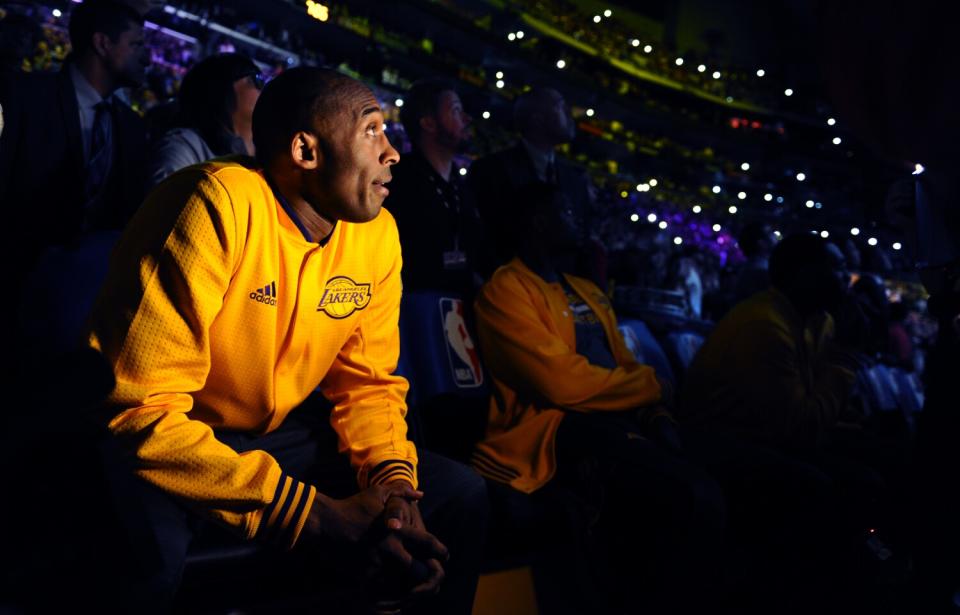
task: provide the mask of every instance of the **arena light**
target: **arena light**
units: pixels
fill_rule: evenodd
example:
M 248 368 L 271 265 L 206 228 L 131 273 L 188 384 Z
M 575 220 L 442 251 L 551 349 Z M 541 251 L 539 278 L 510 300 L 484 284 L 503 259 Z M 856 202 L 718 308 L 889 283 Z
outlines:
M 858 236 L 860 233 L 860 229 L 856 227 L 852 227 L 849 233 L 853 236 Z
M 719 71 L 715 71 L 712 73 L 712 77 L 715 79 L 720 79 L 721 77 L 721 72 Z
M 668 225 L 668 224 L 666 220 L 661 220 L 658 225 L 658 227 L 662 230 L 666 229 Z
M 835 137 L 832 139 L 832 143 L 835 145 L 839 145 L 842 143 L 842 139 L 839 137 Z
M 692 212 L 696 214 L 697 214 L 701 213 L 702 209 L 703 208 L 699 205 L 694 205 L 692 209 Z
M 60 9 L 54 8 L 51 12 L 54 18 L 59 18 L 63 15 Z
M 631 40 L 631 45 L 634 47 L 639 47 L 640 43 L 640 41 L 636 38 Z
M 788 97 L 790 97 L 794 94 L 794 90 L 792 88 L 788 88 L 784 90 L 784 95 Z
M 675 59 L 675 64 L 678 66 L 682 66 L 684 62 L 684 59 L 681 57 L 679 57 Z
M 782 237 L 782 233 L 778 230 L 774 230 L 773 232 L 776 238 L 779 239 Z
M 559 70 L 565 68 L 566 64 L 565 60 L 561 59 L 556 62 L 556 66 Z
M 744 171 L 749 171 L 750 167 L 750 164 L 746 162 L 745 162 L 741 164 L 741 169 Z
M 820 236 L 825 239 L 829 237 L 830 233 L 826 230 L 824 230 L 820 232 Z
M 721 228 L 722 228 L 720 224 L 717 223 L 712 226 L 712 230 L 715 232 L 720 232 Z
M 593 22 L 596 23 L 600 23 L 602 19 L 600 15 L 594 15 L 593 18 Z
M 761 77 L 761 78 L 765 76 L 765 70 L 761 68 L 762 69 L 758 69 L 756 72 L 757 77 Z
M 459 170 L 459 174 L 462 176 L 466 176 L 467 174 L 467 169 L 465 168 L 460 168 Z
M 503 80 L 498 80 L 495 84 L 498 89 L 502 89 L 504 87 L 505 83 Z
M 636 186 L 636 190 L 639 192 L 646 192 L 650 190 L 650 188 L 649 184 L 645 183 L 641 183 Z
M 513 41 L 517 38 L 515 33 L 512 32 L 508 34 L 507 37 L 509 41 Z
M 870 237 L 867 242 L 870 246 L 876 246 L 878 242 L 878 240 L 874 237 Z
M 329 7 L 313 0 L 305 0 L 308 15 L 322 22 L 328 21 L 329 17 Z
M 608 9 L 607 9 L 603 12 L 603 16 L 607 18 L 610 18 L 612 15 L 612 10 Z
M 673 243 L 676 245 L 681 245 L 683 242 L 682 238 L 678 236 L 673 238 Z
M 648 217 L 646 218 L 648 222 L 652 223 L 657 221 L 657 215 L 652 212 L 646 216 Z
M 805 180 L 807 176 L 802 172 L 800 172 L 796 174 L 796 180 L 801 182 Z
M 731 214 L 735 214 L 738 212 L 738 208 L 734 205 L 732 205 L 728 208 L 728 212 Z
M 647 183 L 652 187 L 656 187 L 658 184 L 658 180 L 655 178 L 651 178 Z
M 764 198 L 764 201 L 769 202 L 773 200 L 773 195 L 769 193 L 766 193 L 763 198 Z
M 891 245 L 893 249 L 898 251 L 901 250 L 902 246 L 903 245 L 899 242 L 895 242 Z
M 703 73 L 705 72 L 707 68 L 704 64 L 700 64 L 697 68 L 698 72 Z
M 648 45 L 645 45 L 643 49 L 644 52 L 649 54 L 650 53 L 654 50 L 653 49 L 652 45 Z
M 593 117 L 595 113 L 594 109 L 590 108 L 588 108 L 585 113 L 588 117 Z
M 490 119 L 491 115 L 489 111 L 483 111 L 482 114 L 481 113 L 483 119 Z
M 496 79 L 503 79 L 504 77 L 504 73 L 501 71 L 497 71 L 495 75 Z
M 740 200 L 743 200 L 747 198 L 747 194 L 745 192 L 741 191 L 737 193 L 737 195 Z
M 520 30 L 519 29 L 516 33 L 516 38 L 519 39 L 523 39 L 525 35 L 524 31 Z
M 625 190 L 624 190 L 620 192 L 621 199 L 622 198 L 627 198 L 629 193 Z
M 630 217 L 631 222 L 638 222 L 640 217 L 639 216 L 637 213 L 633 213 Z
M 832 118 L 828 118 L 826 122 L 828 126 L 833 126 L 836 124 L 836 120 L 835 119 L 831 117 Z
M 714 185 L 712 189 L 712 192 L 715 194 L 719 194 L 721 191 L 722 190 L 720 186 L 718 185 Z
M 922 164 L 918 163 L 916 163 L 912 175 L 918 175 L 922 174 L 925 170 L 925 168 Z
M 805 202 L 805 206 L 808 208 L 813 208 L 815 204 L 813 200 L 808 200 Z
M 395 106 L 398 107 L 398 108 L 403 106 L 404 104 L 404 102 L 402 98 L 397 98 L 394 102 Z
M 781 196 L 777 196 L 776 199 L 777 203 L 780 204 L 784 203 L 784 198 Z

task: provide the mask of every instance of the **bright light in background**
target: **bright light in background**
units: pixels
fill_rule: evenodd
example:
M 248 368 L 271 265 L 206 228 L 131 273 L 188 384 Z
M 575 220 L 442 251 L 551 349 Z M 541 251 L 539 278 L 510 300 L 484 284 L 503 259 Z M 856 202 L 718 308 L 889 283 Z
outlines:
M 825 239 L 829 237 L 829 232 L 826 230 L 824 230 L 820 232 L 820 236 Z
M 682 238 L 678 236 L 673 238 L 673 243 L 676 245 L 681 245 L 683 242 Z
M 697 68 L 698 72 L 702 73 L 706 71 L 706 66 L 702 64 L 699 64 Z
M 652 187 L 656 187 L 658 184 L 658 180 L 654 178 L 651 178 L 647 183 Z
M 827 119 L 827 125 L 829 126 L 833 126 L 836 124 L 836 120 L 832 117 Z
M 637 39 L 632 39 L 631 44 L 634 47 L 639 47 L 640 43 L 641 42 Z
M 805 202 L 805 206 L 808 208 L 813 208 L 814 206 L 814 201 L 812 200 L 808 200 Z
M 784 198 L 782 196 L 778 196 L 777 195 L 776 200 L 778 204 L 782 204 L 784 202 Z
M 657 218 L 656 214 L 651 212 L 651 213 L 647 215 L 647 221 L 651 223 L 656 222 Z
M 603 12 L 603 16 L 607 18 L 610 18 L 612 15 L 612 10 L 608 9 L 607 9 Z
M 495 84 L 498 89 L 502 89 L 504 87 L 505 83 L 503 80 L 498 80 Z
M 628 193 L 626 190 L 622 190 L 624 191 L 621 191 L 620 195 L 622 198 L 626 198 L 628 197 Z
M 774 230 L 773 232 L 777 239 L 779 239 L 782 237 L 782 233 L 778 230 Z
M 741 169 L 744 171 L 748 171 L 750 168 L 750 164 L 746 162 L 745 162 L 741 164 Z
M 593 117 L 595 112 L 594 113 L 594 109 L 590 108 L 588 108 L 585 113 L 589 117 Z
M 693 213 L 697 214 L 701 213 L 702 209 L 703 208 L 699 205 L 694 205 L 692 209 Z
M 860 234 L 860 229 L 856 227 L 852 227 L 850 231 L 850 232 L 852 236 L 856 236 Z
M 632 222 L 636 222 L 639 221 L 639 216 L 637 213 L 633 213 L 632 215 L 631 213 L 630 219 Z
M 52 10 L 52 15 L 56 18 L 58 18 L 62 16 L 62 12 L 58 8 L 57 10 L 56 8 Z
M 516 33 L 516 37 L 517 39 L 521 39 L 524 38 L 525 33 L 521 30 L 518 30 Z
M 600 15 L 594 15 L 593 18 L 594 23 L 600 23 L 601 19 L 602 19 Z
M 833 144 L 835 145 L 839 145 L 842 143 L 842 139 L 839 137 L 834 137 L 832 140 Z
M 491 116 L 490 112 L 488 111 L 483 111 L 482 114 L 483 119 L 489 119 Z
M 648 45 L 650 44 L 646 45 L 645 45 L 643 49 L 645 53 L 650 53 L 654 50 L 653 49 L 652 45 Z
M 501 71 L 497 71 L 495 75 L 496 79 L 503 79 L 504 77 L 504 73 Z
M 796 174 L 796 180 L 801 182 L 805 180 L 806 178 L 805 174 L 801 172 Z
M 556 66 L 558 69 L 562 69 L 566 66 L 566 62 L 562 59 L 561 59 L 556 62 Z
M 326 6 L 318 2 L 311 0 L 306 0 L 306 6 L 308 15 L 322 22 L 326 22 L 329 18 L 329 7 Z
M 921 174 L 925 171 L 925 167 L 921 164 L 916 162 L 914 170 L 911 175 L 917 175 Z
M 747 195 L 745 192 L 742 191 L 737 193 L 739 194 L 737 195 L 740 200 L 742 200 L 746 199 Z
M 395 100 L 394 103 L 396 107 L 402 107 L 404 103 L 403 99 L 399 98 Z
M 761 68 L 762 69 L 758 69 L 756 72 L 757 77 L 764 77 L 765 75 L 765 70 Z
M 662 230 L 667 228 L 668 224 L 665 220 L 661 220 L 658 225 L 658 227 Z
M 721 228 L 721 225 L 717 223 L 712 226 L 712 230 L 715 232 L 720 232 Z
M 901 250 L 902 246 L 900 242 L 895 242 L 892 244 L 892 248 L 895 250 Z
M 788 88 L 784 90 L 784 95 L 788 97 L 792 96 L 794 92 L 793 89 L 789 88 Z
M 870 237 L 867 242 L 870 246 L 876 246 L 878 242 L 878 240 L 874 237 Z
M 718 194 L 721 192 L 721 188 L 719 185 L 715 185 L 714 187 L 713 185 L 712 191 L 714 194 Z
M 646 183 L 642 183 L 637 185 L 636 189 L 640 192 L 646 192 L 650 190 L 650 185 Z
M 459 173 L 462 177 L 463 176 L 467 175 L 467 170 L 466 168 L 463 168 L 459 169 Z
M 738 210 L 738 209 L 735 205 L 731 205 L 728 209 L 728 212 L 731 214 L 736 214 Z
M 682 66 L 684 62 L 684 61 L 682 57 L 678 57 L 677 59 L 676 57 L 675 64 L 678 66 Z
M 763 198 L 765 199 L 763 200 L 769 202 L 773 200 L 773 195 L 769 193 L 766 193 Z
M 816 202 L 815 204 L 815 208 L 817 209 L 821 209 L 822 205 L 820 202 Z
M 712 77 L 715 79 L 720 79 L 721 77 L 721 72 L 719 71 L 715 71 L 712 73 Z
M 512 32 L 508 34 L 507 37 L 509 41 L 513 41 L 517 38 L 515 33 Z

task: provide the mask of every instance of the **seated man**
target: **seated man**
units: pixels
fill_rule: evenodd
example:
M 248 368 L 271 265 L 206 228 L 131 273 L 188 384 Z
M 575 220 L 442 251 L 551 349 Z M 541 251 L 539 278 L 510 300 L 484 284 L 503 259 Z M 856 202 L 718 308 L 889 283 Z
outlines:
M 620 597 L 622 608 L 686 608 L 697 595 L 689 589 L 706 585 L 723 525 L 723 506 L 718 487 L 709 477 L 685 459 L 670 415 L 662 404 L 664 394 L 652 367 L 639 364 L 623 343 L 609 300 L 594 283 L 567 273 L 576 254 L 578 236 L 569 207 L 556 186 L 536 183 L 516 194 L 524 203 L 513 222 L 526 241 L 520 244 L 520 255 L 498 270 L 481 291 L 475 305 L 480 346 L 494 381 L 486 438 L 477 445 L 472 461 L 479 472 L 525 493 L 534 493 L 551 485 L 562 485 L 593 501 L 585 487 L 604 491 L 599 525 L 611 557 L 620 590 L 632 590 L 639 583 L 649 582 L 646 593 Z M 596 481 L 581 482 L 577 476 L 585 464 L 597 467 Z
M 372 560 L 363 565 L 380 581 L 369 594 L 378 599 L 400 601 L 435 592 L 447 567 L 443 593 L 424 602 L 439 613 L 470 613 L 487 510 L 483 481 L 467 468 L 417 449 L 406 439 L 406 380 L 393 374 L 399 352 L 400 248 L 393 218 L 381 208 L 398 154 L 383 133 L 383 117 L 374 94 L 359 82 L 329 70 L 299 67 L 283 73 L 266 87 L 255 109 L 253 133 L 259 167 L 250 159 L 223 159 L 175 173 L 153 192 L 121 238 L 91 323 L 90 346 L 102 352 L 113 368 L 118 385 L 108 399 L 113 467 L 126 462 L 133 478 L 115 489 L 132 536 L 151 536 L 135 546 L 142 565 L 125 571 L 133 577 L 125 589 L 146 610 L 168 604 L 177 587 L 198 519 L 213 521 L 241 537 L 296 549 L 302 557 L 322 562 L 341 552 L 358 559 L 372 543 Z M 327 446 L 310 431 L 307 411 L 292 412 L 318 387 L 333 406 L 328 419 L 340 441 Z

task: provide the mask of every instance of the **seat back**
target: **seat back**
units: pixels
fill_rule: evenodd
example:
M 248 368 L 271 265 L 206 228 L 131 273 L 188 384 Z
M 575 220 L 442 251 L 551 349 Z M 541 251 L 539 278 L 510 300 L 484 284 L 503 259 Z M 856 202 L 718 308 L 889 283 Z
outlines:
M 675 386 L 676 382 L 674 371 L 663 348 L 643 321 L 635 319 L 626 319 L 619 322 L 619 327 L 627 346 L 639 362 L 652 367 L 660 378 L 668 381 Z

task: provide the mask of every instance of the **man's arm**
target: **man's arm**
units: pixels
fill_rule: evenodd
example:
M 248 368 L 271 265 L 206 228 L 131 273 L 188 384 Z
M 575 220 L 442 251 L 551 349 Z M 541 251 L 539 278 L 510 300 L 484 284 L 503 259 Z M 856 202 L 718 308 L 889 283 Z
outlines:
M 477 326 L 485 361 L 495 375 L 515 390 L 544 399 L 557 408 L 586 411 L 625 410 L 657 402 L 660 398 L 660 387 L 652 368 L 632 362 L 612 370 L 592 365 L 572 348 L 543 321 L 531 295 L 531 291 L 517 275 L 507 271 L 502 271 L 482 289 L 476 303 Z
M 188 504 L 196 511 L 231 528 L 247 538 L 261 538 L 284 545 L 294 544 L 315 495 L 315 489 L 285 474 L 274 459 L 262 450 L 240 454 L 216 439 L 210 426 L 189 417 L 194 393 L 204 386 L 210 367 L 210 327 L 220 310 L 242 248 L 230 195 L 216 178 L 199 170 L 186 173 L 158 188 L 142 207 L 115 250 L 108 277 L 91 318 L 90 345 L 102 352 L 116 373 L 117 387 L 108 402 L 116 414 L 109 422 L 110 431 L 136 460 L 137 475 Z

